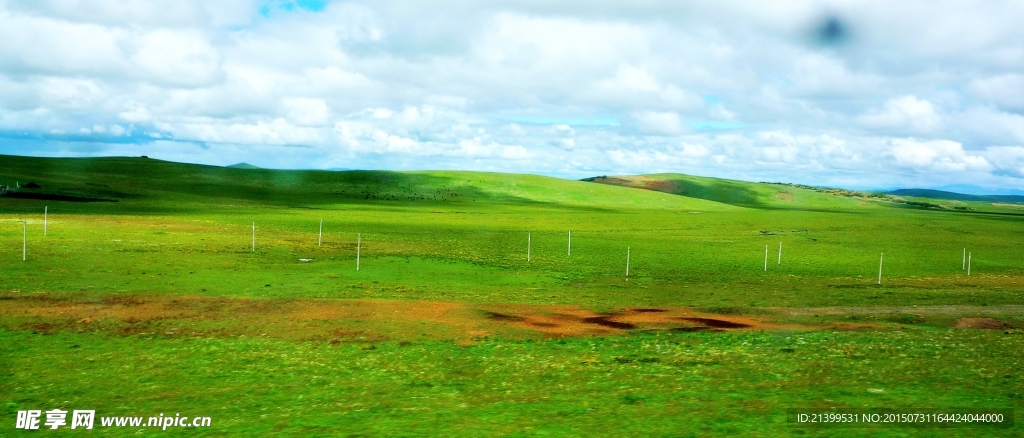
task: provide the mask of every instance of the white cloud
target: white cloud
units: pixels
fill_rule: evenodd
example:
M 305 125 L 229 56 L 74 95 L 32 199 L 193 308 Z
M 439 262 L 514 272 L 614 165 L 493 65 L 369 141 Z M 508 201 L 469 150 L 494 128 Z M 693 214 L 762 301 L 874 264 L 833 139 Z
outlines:
M 557 124 L 552 127 L 552 133 L 558 136 L 569 137 L 575 135 L 575 131 L 569 125 L 565 124 Z
M 932 103 L 926 100 L 921 100 L 914 96 L 909 95 L 887 100 L 882 108 L 870 111 L 858 119 L 865 125 L 873 128 L 892 129 L 900 132 L 931 133 L 937 130 L 942 125 L 942 118 Z
M 220 53 L 209 42 L 206 36 L 194 31 L 157 30 L 141 36 L 135 43 L 134 53 L 130 56 L 133 71 L 140 73 L 140 78 L 173 86 L 195 87 L 207 85 L 211 85 L 222 78 L 222 72 L 220 68 Z
M 103 101 L 108 97 L 108 93 L 96 80 L 59 77 L 44 77 L 38 79 L 36 83 L 39 102 L 42 106 L 56 110 L 94 110 L 102 107 L 107 102 Z
M 683 142 L 681 145 L 682 148 L 681 155 L 685 157 L 696 158 L 701 158 L 706 156 L 710 154 L 710 150 L 706 146 L 699 144 L 694 144 Z
M 709 116 L 714 119 L 723 120 L 732 120 L 736 119 L 737 114 L 734 112 L 727 109 L 724 105 L 720 104 L 715 104 L 709 108 Z
M 72 22 L 88 23 L 115 26 L 169 26 L 174 27 L 201 24 L 209 20 L 211 12 L 203 8 L 203 2 L 184 0 L 97 0 L 86 2 L 62 0 L 38 0 L 29 2 L 15 2 L 10 4 L 11 8 L 27 14 L 53 17 Z M 239 2 L 235 0 L 234 5 L 237 14 Z M 233 3 L 221 1 L 217 3 Z
M 632 114 L 636 120 L 640 132 L 645 134 L 664 135 L 678 135 L 686 131 L 681 122 L 678 114 L 671 112 L 642 111 Z
M 1007 112 L 995 110 L 989 107 L 971 107 L 955 115 L 957 120 L 956 129 L 962 132 L 977 143 L 998 145 L 1017 144 L 1024 144 L 1024 116 Z
M 327 126 L 330 120 L 330 109 L 322 99 L 308 98 L 283 98 L 283 104 L 287 111 L 288 119 L 301 126 Z
M 967 154 L 960 143 L 946 140 L 920 141 L 909 139 L 896 139 L 891 141 L 892 147 L 891 153 L 899 166 L 920 170 L 953 171 L 988 171 L 992 169 L 992 165 L 983 156 Z
M 1019 111 L 1024 111 L 1024 74 L 1013 73 L 1011 74 L 1004 74 L 971 80 L 968 85 L 969 90 L 981 99 L 1007 109 Z M 1024 60 L 1024 55 L 1020 57 Z
M 861 95 L 867 91 L 878 86 L 882 79 L 870 73 L 857 73 L 851 72 L 842 60 L 823 53 L 811 52 L 800 55 L 796 62 L 792 75 L 793 87 L 793 92 L 799 95 L 815 97 L 852 97 Z
M 404 153 L 414 153 L 418 151 L 419 147 L 419 143 L 411 139 L 391 134 L 388 134 L 382 131 L 377 131 L 375 134 L 375 138 L 384 148 L 375 152 Z
M 692 112 L 702 109 L 704 105 L 703 100 L 691 92 L 684 90 L 673 84 L 664 85 L 650 73 L 644 69 L 633 67 L 625 66 L 619 68 L 612 77 L 604 78 L 594 82 L 587 99 L 599 103 L 648 108 L 669 109 L 680 111 Z
M 519 13 L 499 12 L 492 16 L 473 50 L 474 54 L 487 64 L 515 69 L 520 73 L 556 73 L 567 68 L 576 69 L 587 67 L 601 71 L 607 71 L 618 66 L 623 59 L 638 57 L 637 50 L 643 50 L 648 43 L 649 32 L 642 27 L 619 21 L 587 20 L 576 18 L 552 16 L 546 17 Z M 566 78 L 551 78 L 562 83 Z
M 320 130 L 296 125 L 282 118 L 277 118 L 269 121 L 261 121 L 254 123 L 219 123 L 213 120 L 205 120 L 188 123 L 172 124 L 159 124 L 161 129 L 172 134 L 178 140 L 211 143 L 219 143 L 265 145 L 298 145 L 323 144 L 323 134 Z
M 0 10 L 0 22 L 5 23 L 0 28 L 0 67 L 5 75 L 21 76 L 38 74 L 74 77 L 88 75 L 124 76 L 130 67 L 120 46 L 125 34 L 125 30 L 90 24 L 69 23 L 45 17 L 13 14 L 9 11 Z
M 118 116 L 122 119 L 128 122 L 147 122 L 152 120 L 152 115 L 147 108 L 137 105 L 132 105 L 131 107 L 119 113 Z
M 595 88 L 615 92 L 656 92 L 661 91 L 661 86 L 655 78 L 643 69 L 628 66 L 619 68 L 613 77 L 609 78 L 603 79 L 595 83 Z
M 502 150 L 500 157 L 504 159 L 518 160 L 522 160 L 530 158 L 531 154 L 522 146 L 505 146 Z
M 219 164 L 247 161 L 257 151 L 269 167 L 312 167 L 457 168 L 546 173 L 572 177 L 618 172 L 677 171 L 751 179 L 866 185 L 912 184 L 921 186 L 978 181 L 1024 189 L 1024 94 L 1023 3 L 1009 1 L 959 2 L 782 2 L 590 2 L 586 8 L 559 2 L 329 2 L 322 11 L 274 9 L 261 15 L 262 3 L 249 0 L 64 1 L 0 2 L 0 135 L 18 142 L 0 142 L 0 153 L 56 153 L 83 154 L 134 153 Z M 851 33 L 839 44 L 824 44 L 813 36 L 827 14 L 841 19 Z
M 995 168 L 1002 172 L 1010 174 L 1017 177 L 1024 177 L 1024 146 L 1017 146 L 1007 147 L 991 147 L 986 149 L 983 154 L 989 162 L 993 164 Z
M 491 156 L 493 148 L 480 144 L 480 138 L 475 138 L 473 139 L 468 139 L 460 141 L 461 150 L 467 157 L 484 157 Z
M 523 137 L 529 135 L 528 131 L 519 124 L 515 123 L 509 123 L 511 124 L 504 125 L 501 130 L 505 135 L 517 137 Z

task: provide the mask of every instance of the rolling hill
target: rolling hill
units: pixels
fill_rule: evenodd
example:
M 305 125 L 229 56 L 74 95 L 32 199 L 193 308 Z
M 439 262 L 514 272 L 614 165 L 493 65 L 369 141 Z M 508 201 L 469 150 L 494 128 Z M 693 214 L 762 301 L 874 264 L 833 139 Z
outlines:
M 759 183 L 677 174 L 596 177 L 577 181 L 534 175 L 460 171 L 364 171 L 273 170 L 240 164 L 224 167 L 170 162 L 142 157 L 46 158 L 0 155 L 0 186 L 31 182 L 39 187 L 23 187 L 4 196 L 14 209 L 19 199 L 83 203 L 86 210 L 101 211 L 111 208 L 127 211 L 170 211 L 208 206 L 255 205 L 310 208 L 340 204 L 428 205 L 434 203 L 453 205 L 554 205 L 582 208 L 623 208 L 719 211 L 737 209 L 829 211 L 895 207 L 956 210 L 979 210 L 1000 208 L 992 203 L 1024 203 L 1024 197 L 1006 195 L 978 196 L 931 190 L 910 189 L 881 194 L 776 183 Z M 929 202 L 902 199 L 907 197 L 934 199 Z
M 728 205 L 697 199 L 673 197 L 618 187 L 532 175 L 453 171 L 424 171 L 408 172 L 355 170 L 349 171 L 283 170 L 225 167 L 179 163 L 135 157 L 74 158 L 43 158 L 0 155 L 0 185 L 29 181 L 36 181 L 42 188 L 33 190 L 31 198 L 71 201 L 98 200 L 117 201 L 121 210 L 170 209 L 194 208 L 203 205 L 257 205 L 291 207 L 312 207 L 337 204 L 357 204 L 418 205 L 426 203 L 450 203 L 466 205 L 510 204 L 557 205 L 593 208 L 621 207 L 716 210 L 731 209 Z M 103 208 L 98 201 L 92 208 Z
M 733 180 L 677 174 L 651 174 L 630 176 L 605 176 L 583 179 L 588 182 L 662 192 L 691 198 L 700 199 L 741 207 L 763 209 L 797 209 L 812 210 L 819 209 L 856 208 L 873 205 L 870 201 L 882 198 L 868 193 L 839 190 L 827 190 L 792 184 L 770 183 L 755 183 Z
M 939 190 L 925 189 L 901 189 L 890 191 L 885 193 L 889 195 L 908 197 L 927 198 L 931 199 L 984 202 L 999 203 L 1024 203 L 1024 196 L 1016 195 L 971 195 Z
M 237 163 L 232 165 L 224 166 L 228 168 L 243 169 L 260 169 L 260 167 L 248 163 L 242 162 L 241 163 Z

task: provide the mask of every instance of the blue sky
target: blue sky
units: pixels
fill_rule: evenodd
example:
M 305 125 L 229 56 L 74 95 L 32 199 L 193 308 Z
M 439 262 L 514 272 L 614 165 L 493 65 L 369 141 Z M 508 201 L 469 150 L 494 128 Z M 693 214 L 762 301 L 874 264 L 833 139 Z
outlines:
M 145 155 L 169 160 L 219 165 L 243 162 L 274 168 L 456 169 L 532 173 L 574 178 L 596 175 L 676 172 L 758 181 L 781 181 L 857 188 L 954 187 L 1003 192 L 1024 189 L 1024 25 L 1024 2 L 876 1 L 561 2 L 226 0 L 33 1 L 0 1 L 0 154 L 51 156 Z
M 284 13 L 301 11 L 320 12 L 327 6 L 327 0 L 297 0 L 295 1 L 278 1 L 264 2 L 259 9 L 260 15 L 268 18 L 273 14 L 284 12 Z

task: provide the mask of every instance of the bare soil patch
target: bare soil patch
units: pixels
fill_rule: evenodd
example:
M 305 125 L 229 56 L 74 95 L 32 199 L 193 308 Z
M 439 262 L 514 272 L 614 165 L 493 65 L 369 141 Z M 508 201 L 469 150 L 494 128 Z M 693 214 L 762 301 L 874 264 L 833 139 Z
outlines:
M 496 305 L 484 306 L 493 309 L 485 312 L 491 319 L 506 322 L 514 327 L 538 331 L 549 337 L 588 336 L 616 334 L 631 330 L 668 330 L 672 331 L 735 330 L 754 330 L 769 329 L 798 326 L 776 324 L 766 319 L 741 315 L 720 315 L 704 313 L 688 308 L 627 308 L 607 313 L 598 313 L 575 306 Z
M 308 339 L 341 342 L 376 342 L 386 340 L 442 339 L 469 340 L 490 336 L 558 338 L 565 337 L 621 335 L 633 331 L 657 330 L 682 332 L 785 329 L 886 330 L 909 315 L 916 321 L 923 315 L 949 318 L 947 324 L 957 328 L 1002 330 L 1013 326 L 999 320 L 1024 314 L 1024 306 L 954 306 L 767 308 L 762 315 L 725 314 L 680 307 L 637 307 L 601 312 L 570 305 L 485 304 L 431 301 L 268 299 L 135 295 L 78 296 L 35 294 L 0 296 L 0 327 L 46 333 L 65 331 L 102 331 L 125 335 L 204 336 L 265 336 L 290 339 Z M 836 321 L 850 316 L 880 320 L 859 322 Z
M 593 181 L 596 182 L 606 184 L 623 186 L 633 188 L 671 193 L 676 193 L 680 186 L 676 181 L 655 179 L 648 176 L 614 176 L 616 177 L 598 178 Z
M 961 318 L 957 320 L 954 326 L 957 328 L 972 329 L 978 329 L 1001 330 L 1007 327 L 1004 323 L 996 319 L 981 317 L 970 317 L 966 318 Z
M 762 317 L 710 314 L 687 308 L 625 308 L 603 313 L 571 305 L 477 304 L 429 301 L 346 300 L 260 300 L 237 298 L 113 295 L 99 298 L 35 295 L 5 297 L 5 305 L 0 308 L 0 327 L 49 333 L 61 331 L 108 331 L 124 335 L 153 334 L 179 336 L 266 336 L 293 339 L 320 339 L 333 342 L 424 339 L 469 339 L 491 336 L 560 338 L 564 337 L 618 335 L 634 330 L 710 331 L 813 327 L 777 324 Z
M 743 323 L 711 318 L 688 317 L 682 318 L 683 320 L 703 325 L 708 327 L 726 329 L 750 328 L 750 325 Z

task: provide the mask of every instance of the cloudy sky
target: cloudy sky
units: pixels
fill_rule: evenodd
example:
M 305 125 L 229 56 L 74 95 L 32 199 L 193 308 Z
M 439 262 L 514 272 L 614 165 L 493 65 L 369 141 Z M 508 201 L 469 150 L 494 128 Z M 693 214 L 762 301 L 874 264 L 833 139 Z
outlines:
M 499 1 L 121 0 L 0 0 L 0 154 L 51 156 L 147 155 L 153 158 L 218 165 L 246 162 L 272 168 L 456 169 L 535 173 L 571 178 L 608 174 L 676 172 L 759 181 L 780 181 L 859 188 L 976 186 L 991 192 L 1024 188 L 1024 1 L 700 1 Z

